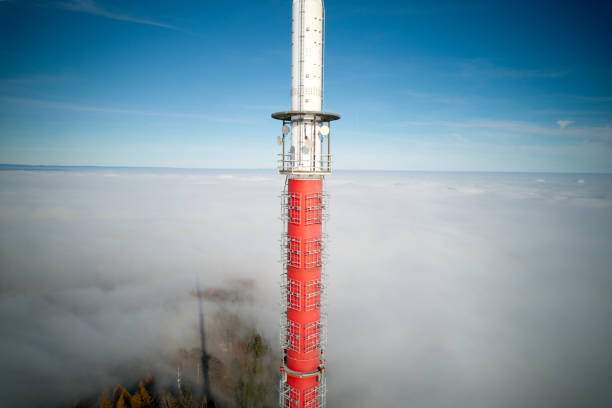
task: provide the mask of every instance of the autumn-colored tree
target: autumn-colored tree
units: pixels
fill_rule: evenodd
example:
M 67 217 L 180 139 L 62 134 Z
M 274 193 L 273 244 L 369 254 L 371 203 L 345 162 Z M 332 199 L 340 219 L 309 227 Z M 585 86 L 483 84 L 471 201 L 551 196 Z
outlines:
M 131 408 L 155 408 L 154 400 L 150 395 L 143 382 L 140 380 L 138 387 L 138 391 L 134 393 L 131 399 Z
M 150 388 L 151 387 L 152 387 L 154 382 L 153 377 L 151 373 L 149 373 L 145 379 L 144 384 L 149 390 Z
M 108 392 L 109 391 L 105 390 L 100 400 L 99 407 L 100 408 L 113 408 L 113 405 L 109 398 Z
M 120 385 L 118 385 L 114 388 L 112 396 L 112 401 L 113 405 L 116 405 L 117 401 L 118 401 L 122 394 L 125 389 Z
M 142 400 L 139 393 L 137 391 L 135 394 L 131 396 L 130 403 L 131 408 L 143 408 L 143 405 Z
M 122 390 L 120 395 L 116 403 L 116 408 L 132 408 L 131 402 L 131 398 L 132 399 L 130 394 L 125 388 L 121 387 Z

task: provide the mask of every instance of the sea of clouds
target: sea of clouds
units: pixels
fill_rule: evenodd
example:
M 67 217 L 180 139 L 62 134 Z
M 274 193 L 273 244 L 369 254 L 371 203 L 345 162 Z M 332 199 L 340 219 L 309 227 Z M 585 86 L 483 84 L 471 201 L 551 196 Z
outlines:
M 612 175 L 339 172 L 325 180 L 330 197 L 329 252 L 328 406 L 337 407 L 382 406 L 447 407 L 602 407 L 612 405 L 610 377 L 612 370 Z M 77 168 L 73 169 L 5 169 L 0 172 L 0 394 L 8 406 L 68 406 L 77 398 L 153 372 L 170 382 L 176 371 L 175 350 L 199 347 L 197 299 L 190 294 L 198 277 L 202 287 L 223 286 L 240 279 L 254 279 L 253 299 L 241 308 L 241 316 L 262 331 L 274 346 L 278 345 L 279 285 L 280 193 L 284 180 L 272 172 Z

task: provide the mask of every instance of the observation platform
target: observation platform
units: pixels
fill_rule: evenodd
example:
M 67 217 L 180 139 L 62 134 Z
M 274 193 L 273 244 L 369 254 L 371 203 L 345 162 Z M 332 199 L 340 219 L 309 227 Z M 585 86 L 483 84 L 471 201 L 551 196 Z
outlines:
M 299 116 L 314 116 L 317 121 L 324 122 L 328 122 L 338 120 L 342 117 L 338 114 L 329 112 L 313 111 L 282 111 L 271 114 L 271 118 L 284 121 L 291 121 L 292 117 Z

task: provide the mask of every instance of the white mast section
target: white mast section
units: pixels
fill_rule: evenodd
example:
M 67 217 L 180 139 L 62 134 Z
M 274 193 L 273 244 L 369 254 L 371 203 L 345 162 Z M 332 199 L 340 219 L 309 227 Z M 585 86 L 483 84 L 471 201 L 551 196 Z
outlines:
M 293 0 L 292 31 L 292 87 L 291 91 L 292 103 L 292 111 L 305 112 L 318 112 L 322 111 L 323 92 L 322 88 L 323 74 L 323 56 L 324 8 L 322 0 Z M 319 170 L 321 153 L 321 138 L 313 115 L 302 115 L 292 116 L 292 129 L 290 154 L 295 170 Z M 316 169 L 311 169 L 314 162 Z

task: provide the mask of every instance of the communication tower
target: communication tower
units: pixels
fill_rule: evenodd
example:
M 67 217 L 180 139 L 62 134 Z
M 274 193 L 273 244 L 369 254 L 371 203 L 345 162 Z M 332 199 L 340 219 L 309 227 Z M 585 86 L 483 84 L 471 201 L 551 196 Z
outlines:
M 326 407 L 325 361 L 326 333 L 326 303 L 327 285 L 325 268 L 326 254 L 326 236 L 323 229 L 327 214 L 327 197 L 323 190 L 324 177 L 332 172 L 332 157 L 330 151 L 330 130 L 332 121 L 340 119 L 340 115 L 323 111 L 325 13 L 323 0 L 294 0 L 292 8 L 292 69 L 291 110 L 272 114 L 272 118 L 282 121 L 282 134 L 279 139 L 282 149 L 279 159 L 279 173 L 287 177 L 281 199 L 283 230 L 281 242 L 281 258 L 283 267 L 281 277 L 281 299 L 280 340 L 283 356 L 279 403 L 281 408 Z

